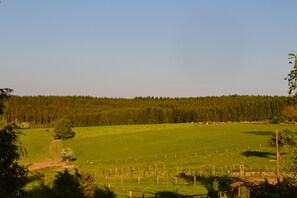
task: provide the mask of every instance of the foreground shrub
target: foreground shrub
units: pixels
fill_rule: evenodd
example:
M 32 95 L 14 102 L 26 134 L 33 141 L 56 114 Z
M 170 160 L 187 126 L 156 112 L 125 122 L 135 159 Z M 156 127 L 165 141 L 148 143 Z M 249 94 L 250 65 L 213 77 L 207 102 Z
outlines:
M 94 177 L 87 173 L 79 173 L 77 169 L 76 169 L 74 174 L 72 174 L 66 169 L 62 172 L 58 172 L 54 181 L 52 188 L 48 185 L 44 185 L 44 180 L 42 177 L 38 178 L 39 182 L 39 187 L 35 187 L 30 193 L 28 197 L 40 197 L 51 198 L 49 197 L 58 198 L 100 198 L 112 198 L 116 197 L 113 191 L 106 187 L 99 187 L 94 184 Z
M 108 187 L 104 186 L 105 187 L 96 187 L 95 192 L 95 193 L 94 197 L 97 198 L 115 198 L 116 196 L 114 192 L 110 189 Z
M 57 176 L 56 174 L 56 179 L 54 180 L 53 187 L 54 194 L 58 197 L 65 198 L 69 197 L 78 198 L 83 197 L 83 195 L 80 189 L 80 185 L 78 180 L 76 177 L 76 175 L 72 175 L 66 168 L 63 172 L 58 172 Z
M 15 197 L 21 197 L 24 191 L 22 189 L 26 183 L 27 179 L 27 175 L 28 169 L 23 166 L 19 165 L 18 161 L 22 155 L 26 154 L 26 150 L 21 146 L 19 136 L 23 133 L 16 131 L 16 125 L 8 125 L 0 131 L 0 197 L 6 198 Z

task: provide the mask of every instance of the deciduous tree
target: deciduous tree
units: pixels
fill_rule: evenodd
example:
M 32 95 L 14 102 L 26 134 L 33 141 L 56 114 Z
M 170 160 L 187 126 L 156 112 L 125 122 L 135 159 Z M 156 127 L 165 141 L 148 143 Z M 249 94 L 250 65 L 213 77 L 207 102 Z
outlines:
M 287 55 L 290 61 L 289 60 L 289 64 L 293 64 L 293 67 L 288 75 L 288 76 L 284 79 L 288 81 L 288 85 L 289 89 L 288 92 L 290 96 L 297 96 L 296 94 L 297 94 L 296 90 L 297 88 L 297 54 L 291 53 Z
M 6 198 L 10 198 L 21 197 L 24 191 L 22 189 L 26 182 L 27 178 L 28 169 L 18 163 L 20 156 L 25 154 L 26 150 L 20 145 L 19 137 L 22 133 L 17 131 L 15 125 L 9 125 L 0 130 L 0 196 Z M 0 116 L 3 112 L 4 104 L 5 99 L 7 99 L 12 91 L 12 89 L 6 89 L 0 89 Z
M 72 130 L 72 124 L 70 120 L 65 118 L 63 118 L 58 121 L 57 122 L 54 129 L 55 134 L 54 138 L 57 139 L 63 139 L 72 138 L 74 136 L 74 132 Z

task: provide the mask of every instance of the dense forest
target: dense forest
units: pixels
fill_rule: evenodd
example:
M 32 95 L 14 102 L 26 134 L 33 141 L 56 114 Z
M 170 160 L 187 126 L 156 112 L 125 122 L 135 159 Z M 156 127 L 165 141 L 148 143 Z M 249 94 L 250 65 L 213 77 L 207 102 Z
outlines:
M 6 105 L 4 118 L 8 123 L 15 122 L 27 122 L 32 125 L 45 126 L 50 126 L 57 120 L 63 117 L 69 118 L 72 122 L 74 126 L 87 126 L 110 125 L 133 124 L 170 123 L 203 122 L 210 121 L 223 122 L 230 121 L 234 122 L 247 121 L 257 121 L 270 120 L 273 116 L 277 116 L 281 115 L 285 106 L 287 105 L 288 97 L 270 96 L 245 96 L 231 95 L 233 96 L 209 97 L 174 98 L 152 97 L 137 97 L 132 99 L 114 98 L 100 98 L 85 96 L 12 96 Z

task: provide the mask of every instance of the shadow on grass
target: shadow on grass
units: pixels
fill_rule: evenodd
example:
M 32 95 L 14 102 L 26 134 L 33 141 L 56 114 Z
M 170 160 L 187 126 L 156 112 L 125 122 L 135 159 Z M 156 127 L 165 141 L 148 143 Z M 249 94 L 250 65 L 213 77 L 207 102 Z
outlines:
M 166 191 L 160 191 L 156 193 L 158 196 L 158 197 L 165 198 L 172 198 L 170 197 L 175 198 L 181 198 L 186 197 L 182 195 L 174 192 Z
M 240 154 L 246 157 L 256 157 L 267 158 L 271 159 L 269 158 L 275 158 L 275 153 L 271 152 L 257 151 L 247 151 L 243 152 Z
M 206 197 L 207 195 L 208 194 L 203 194 L 187 195 L 182 195 L 175 192 L 167 191 L 160 191 L 156 193 L 157 196 L 155 197 L 166 198 L 190 198 L 194 197 L 197 198 L 202 197 Z
M 227 176 L 223 177 L 217 176 L 210 176 L 206 177 L 202 176 L 197 176 L 196 178 L 198 183 L 204 186 L 205 186 L 208 191 L 208 194 L 203 194 L 191 195 L 194 197 L 212 197 L 216 198 L 219 197 L 217 193 L 222 192 L 229 197 L 232 197 L 232 193 L 230 190 L 230 184 L 233 182 L 238 180 L 238 178 L 235 178 Z M 188 176 L 185 178 L 184 179 L 188 181 L 189 184 L 193 185 L 193 176 Z M 213 182 L 214 182 L 217 181 L 219 185 L 218 186 L 218 190 L 220 191 L 216 191 L 213 187 Z
M 168 191 L 160 191 L 156 192 L 156 197 L 167 198 L 191 198 L 193 197 L 198 198 L 207 197 L 207 194 L 203 194 L 185 195 L 179 194 L 178 192 Z M 196 179 L 197 183 L 199 183 L 205 186 L 209 191 L 209 189 L 211 185 L 211 181 L 212 183 L 213 179 L 214 178 L 204 177 L 197 176 Z M 188 185 L 194 185 L 194 176 L 189 176 L 185 175 L 184 177 L 179 177 L 179 180 L 183 180 L 187 181 Z
M 274 134 L 274 132 L 272 131 L 249 131 L 245 132 L 242 133 L 244 133 L 254 135 L 255 135 L 270 136 Z

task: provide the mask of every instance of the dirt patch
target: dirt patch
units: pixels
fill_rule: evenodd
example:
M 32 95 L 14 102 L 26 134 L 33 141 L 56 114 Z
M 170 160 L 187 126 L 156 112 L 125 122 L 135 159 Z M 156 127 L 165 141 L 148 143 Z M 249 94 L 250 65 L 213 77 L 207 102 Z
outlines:
M 67 168 L 71 169 L 75 167 L 74 165 L 67 165 L 66 162 L 56 161 L 52 161 L 50 162 L 36 163 L 31 165 L 31 166 L 28 167 L 28 170 L 31 171 L 37 170 L 50 167 L 60 167 Z

